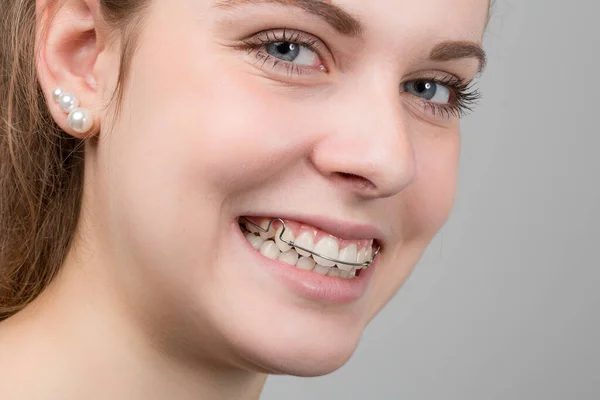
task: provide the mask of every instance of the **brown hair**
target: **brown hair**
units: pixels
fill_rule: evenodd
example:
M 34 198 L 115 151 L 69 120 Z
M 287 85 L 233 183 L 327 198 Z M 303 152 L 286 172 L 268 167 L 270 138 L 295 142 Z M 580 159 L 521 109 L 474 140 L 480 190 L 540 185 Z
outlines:
M 78 220 L 82 196 L 83 180 L 84 141 L 75 138 L 61 130 L 53 120 L 38 82 L 35 62 L 36 12 L 36 0 L 0 0 L 0 321 L 18 312 L 38 296 L 56 275 L 70 248 Z M 121 64 L 118 82 L 113 99 L 118 106 L 135 44 L 135 37 L 147 0 L 99 0 L 105 21 L 124 39 L 121 43 Z

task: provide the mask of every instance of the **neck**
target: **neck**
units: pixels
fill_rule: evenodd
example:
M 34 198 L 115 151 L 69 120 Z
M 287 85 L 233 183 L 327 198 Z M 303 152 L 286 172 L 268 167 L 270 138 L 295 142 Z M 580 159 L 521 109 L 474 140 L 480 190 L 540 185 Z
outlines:
M 209 357 L 198 359 L 189 357 L 185 360 L 154 345 L 150 334 L 135 323 L 116 296 L 110 294 L 110 286 L 89 268 L 70 259 L 65 265 L 60 274 L 45 292 L 33 303 L 17 315 L 0 324 L 0 378 L 31 382 L 27 387 L 9 389 L 19 392 L 4 393 L 0 387 L 0 398 L 37 398 L 34 393 L 47 393 L 49 398 L 123 399 L 142 398 L 151 400 L 172 399 L 230 399 L 257 400 L 266 380 L 266 375 L 210 361 Z

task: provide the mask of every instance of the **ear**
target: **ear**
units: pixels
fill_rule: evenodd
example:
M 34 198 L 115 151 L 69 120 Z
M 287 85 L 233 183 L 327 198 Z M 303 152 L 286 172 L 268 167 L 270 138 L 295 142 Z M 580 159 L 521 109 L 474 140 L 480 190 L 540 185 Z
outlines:
M 104 111 L 104 90 L 100 90 L 106 82 L 103 69 L 98 67 L 99 60 L 105 51 L 105 46 L 108 29 L 100 12 L 98 0 L 36 0 L 37 20 L 36 45 L 36 64 L 38 79 L 53 117 L 59 126 L 65 131 L 78 138 L 85 138 L 93 136 L 99 131 L 101 115 Z M 86 132 L 76 132 L 68 122 L 68 114 L 60 108 L 53 93 L 57 87 L 71 93 L 79 100 L 79 106 L 89 110 L 93 128 Z

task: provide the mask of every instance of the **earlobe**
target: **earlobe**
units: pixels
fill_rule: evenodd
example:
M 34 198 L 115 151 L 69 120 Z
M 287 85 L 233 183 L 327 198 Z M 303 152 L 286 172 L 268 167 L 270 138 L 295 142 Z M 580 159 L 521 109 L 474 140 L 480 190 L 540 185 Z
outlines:
M 38 78 L 50 110 L 56 122 L 62 129 L 76 137 L 89 136 L 94 135 L 100 121 L 95 121 L 91 109 L 100 110 L 103 103 L 102 93 L 97 84 L 101 78 L 97 76 L 96 66 L 98 58 L 104 50 L 104 39 L 101 34 L 106 30 L 98 28 L 101 17 L 98 6 L 98 0 L 69 0 L 65 1 L 47 0 L 37 0 L 38 28 L 36 44 L 37 53 L 36 58 Z M 85 108 L 79 107 L 80 102 Z

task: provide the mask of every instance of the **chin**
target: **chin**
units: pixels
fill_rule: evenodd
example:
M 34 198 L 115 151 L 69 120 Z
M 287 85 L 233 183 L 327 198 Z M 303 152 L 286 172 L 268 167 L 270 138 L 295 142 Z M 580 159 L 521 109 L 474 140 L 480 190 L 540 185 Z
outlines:
M 368 306 L 369 302 L 361 301 L 351 304 L 342 304 L 335 306 L 322 304 L 317 305 L 294 299 L 280 298 L 275 302 L 272 295 L 265 293 L 266 289 L 260 292 L 252 291 L 248 288 L 246 293 L 240 293 L 243 289 L 228 291 L 244 295 L 239 297 L 231 295 L 222 297 L 218 303 L 212 303 L 209 309 L 204 309 L 203 314 L 210 313 L 210 319 L 198 329 L 205 329 L 209 325 L 211 331 L 216 333 L 213 344 L 215 348 L 221 348 L 215 355 L 230 365 L 244 370 L 276 375 L 289 375 L 303 377 L 314 377 L 326 375 L 335 371 L 345 365 L 355 352 L 365 328 L 371 317 Z
M 346 338 L 342 340 L 323 338 L 315 341 L 313 337 L 308 340 L 300 337 L 268 343 L 264 340 L 239 350 L 245 362 L 249 364 L 254 371 L 275 375 L 288 375 L 300 377 L 316 377 L 326 375 L 336 371 L 346 364 L 355 351 L 358 345 L 358 338 Z

